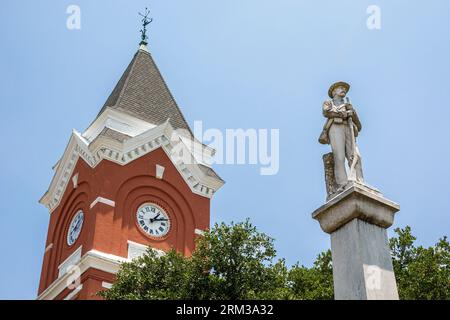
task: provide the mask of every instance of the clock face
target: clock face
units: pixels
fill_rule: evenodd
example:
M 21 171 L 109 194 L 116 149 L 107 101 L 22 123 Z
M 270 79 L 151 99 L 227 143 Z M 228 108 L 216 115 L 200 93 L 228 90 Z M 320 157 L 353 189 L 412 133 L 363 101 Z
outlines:
M 71 223 L 70 224 L 67 236 L 67 244 L 70 246 L 74 244 L 78 238 L 81 232 L 82 226 L 83 226 L 84 216 L 83 212 L 80 209 L 75 215 L 72 219 Z
M 151 203 L 147 203 L 139 207 L 136 214 L 137 222 L 139 226 L 147 235 L 158 238 L 163 237 L 169 232 L 170 228 L 170 219 L 167 213 L 163 209 L 156 205 Z

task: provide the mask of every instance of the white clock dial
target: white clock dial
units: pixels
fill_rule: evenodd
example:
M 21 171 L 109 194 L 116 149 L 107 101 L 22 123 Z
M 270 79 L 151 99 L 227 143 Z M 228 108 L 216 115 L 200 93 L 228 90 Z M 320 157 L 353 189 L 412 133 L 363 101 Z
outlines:
M 166 236 L 170 229 L 170 220 L 168 215 L 163 209 L 156 205 L 151 203 L 147 203 L 138 208 L 136 215 L 137 221 L 140 228 L 148 235 L 154 237 L 161 237 Z
M 70 223 L 68 232 L 67 237 L 67 244 L 70 246 L 74 244 L 78 238 L 81 232 L 82 226 L 83 226 L 84 216 L 83 212 L 80 209 L 75 215 L 72 219 L 71 223 Z

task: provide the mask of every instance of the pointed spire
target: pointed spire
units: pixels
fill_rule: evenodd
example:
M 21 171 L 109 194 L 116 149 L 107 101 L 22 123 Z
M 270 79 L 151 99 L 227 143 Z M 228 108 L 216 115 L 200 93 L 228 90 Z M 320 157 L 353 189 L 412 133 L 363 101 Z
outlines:
M 99 113 L 97 117 L 108 107 L 131 115 L 155 125 L 159 125 L 164 123 L 169 119 L 170 124 L 176 129 L 185 129 L 192 135 L 191 130 L 168 88 L 149 51 L 147 45 L 147 31 L 146 27 L 154 20 L 148 17 L 150 12 L 146 7 L 144 13 L 139 13 L 142 17 L 143 28 L 141 30 L 141 41 L 138 50 Z
M 192 132 L 162 76 L 145 44 L 141 44 L 139 49 L 136 53 L 112 92 L 105 103 L 98 116 L 108 107 L 131 115 L 155 125 L 159 125 L 164 123 L 169 119 L 170 124 L 176 129 L 186 129 L 192 136 Z

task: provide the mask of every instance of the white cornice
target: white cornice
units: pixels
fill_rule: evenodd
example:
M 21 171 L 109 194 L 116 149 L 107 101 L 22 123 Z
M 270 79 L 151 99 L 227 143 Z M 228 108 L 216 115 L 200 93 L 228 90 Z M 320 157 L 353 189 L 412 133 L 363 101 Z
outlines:
M 114 110 L 108 109 L 98 118 L 104 119 L 98 123 L 96 120 L 83 135 L 74 130 L 63 155 L 55 169 L 55 173 L 48 190 L 39 202 L 46 206 L 51 214 L 59 205 L 62 197 L 73 174 L 74 167 L 80 157 L 93 169 L 102 161 L 108 160 L 123 166 L 159 148 L 163 149 L 188 185 L 193 193 L 209 198 L 225 183 L 219 178 L 208 176 L 200 169 L 199 164 L 209 165 L 198 159 L 197 151 L 202 145 L 197 142 L 191 143 L 186 142 L 186 137 L 179 135 L 172 127 L 168 121 L 158 126 L 154 126 L 122 142 L 106 137 L 100 136 L 95 140 L 96 134 L 104 129 L 99 123 L 106 123 L 110 114 L 124 123 L 137 119 Z M 184 154 L 191 154 L 190 163 L 186 163 L 175 157 L 172 151 L 175 147 Z M 214 153 L 210 147 L 204 147 L 204 154 L 208 155 Z M 132 122 L 127 123 L 132 126 Z
M 74 290 L 65 297 L 64 300 L 72 300 L 73 296 L 74 297 L 82 290 L 83 286 L 82 284 L 78 286 L 74 289 Z
M 108 254 L 95 250 L 91 250 L 84 254 L 80 261 L 75 266 L 79 272 L 80 277 L 85 271 L 91 268 L 97 269 L 108 273 L 115 274 L 119 269 L 121 263 L 130 261 L 128 259 L 110 254 Z M 38 300 L 50 300 L 54 299 L 73 282 L 73 276 L 70 271 L 57 279 L 37 297 Z
M 152 128 L 156 127 L 156 125 L 149 123 L 145 121 L 124 113 L 111 108 L 107 107 L 103 113 L 95 120 L 83 134 L 86 139 L 91 142 L 97 137 L 104 128 L 109 128 L 132 137 L 134 137 Z
M 125 262 L 130 262 L 132 259 L 122 257 L 111 254 L 104 253 L 98 250 L 92 249 L 83 255 L 83 257 L 75 264 L 71 266 L 71 270 L 77 270 L 80 277 L 85 271 L 91 268 L 106 272 L 112 274 L 116 274 L 120 268 L 120 265 Z M 39 300 L 53 300 L 70 285 L 73 285 L 73 274 L 69 272 L 58 278 L 36 298 Z M 81 284 L 65 297 L 70 299 L 78 293 L 82 289 L 82 284 Z M 148 249 L 148 246 L 130 241 L 127 244 L 141 248 L 144 253 Z M 159 256 L 165 254 L 163 251 L 154 249 Z

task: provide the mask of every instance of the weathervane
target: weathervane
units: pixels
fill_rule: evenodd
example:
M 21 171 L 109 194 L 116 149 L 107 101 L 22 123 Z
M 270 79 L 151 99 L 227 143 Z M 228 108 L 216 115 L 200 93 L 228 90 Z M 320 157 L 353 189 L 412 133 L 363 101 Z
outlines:
M 150 13 L 150 12 L 146 6 L 144 14 L 140 13 L 138 14 L 143 17 L 142 21 L 143 27 L 140 31 L 141 35 L 141 40 L 140 44 L 147 45 L 147 41 L 148 37 L 146 33 L 147 33 L 147 25 L 149 25 L 153 20 L 153 19 L 148 17 L 148 16 Z

